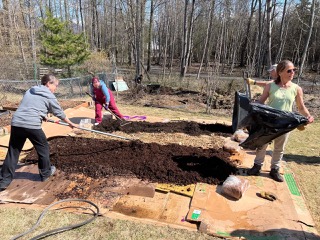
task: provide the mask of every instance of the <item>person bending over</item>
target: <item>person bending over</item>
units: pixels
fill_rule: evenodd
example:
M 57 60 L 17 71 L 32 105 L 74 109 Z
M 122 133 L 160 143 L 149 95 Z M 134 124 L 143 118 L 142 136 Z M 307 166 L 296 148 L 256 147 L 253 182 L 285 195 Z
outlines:
M 105 83 L 97 77 L 92 77 L 92 82 L 90 86 L 90 90 L 93 101 L 95 101 L 95 123 L 96 125 L 102 122 L 102 110 L 103 106 L 107 111 L 108 109 L 111 111 L 117 116 L 121 119 L 124 119 L 123 115 L 121 114 L 116 105 L 116 103 L 113 95 L 111 90 L 107 87 Z
M 49 155 L 49 145 L 45 134 L 41 126 L 43 121 L 46 121 L 48 113 L 50 113 L 69 124 L 70 128 L 77 127 L 68 118 L 60 106 L 54 94 L 59 83 L 59 80 L 54 75 L 48 74 L 42 77 L 41 81 L 41 85 L 32 87 L 28 90 L 26 92 L 18 108 L 13 115 L 11 122 L 11 130 L 8 151 L 1 170 L 0 179 L 0 191 L 5 190 L 13 180 L 15 171 L 21 151 L 27 139 L 32 143 L 38 155 L 38 165 L 40 177 L 42 181 L 46 181 L 50 176 L 54 174 L 56 170 L 55 166 L 51 165 Z

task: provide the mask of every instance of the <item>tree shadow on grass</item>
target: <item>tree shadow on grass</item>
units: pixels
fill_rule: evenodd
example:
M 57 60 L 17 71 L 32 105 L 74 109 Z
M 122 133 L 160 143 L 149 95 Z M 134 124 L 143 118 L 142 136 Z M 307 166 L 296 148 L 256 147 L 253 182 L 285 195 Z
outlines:
M 285 161 L 288 162 L 294 162 L 298 164 L 318 165 L 320 164 L 320 157 L 316 156 L 307 156 L 301 155 L 289 154 L 285 154 L 284 157 Z

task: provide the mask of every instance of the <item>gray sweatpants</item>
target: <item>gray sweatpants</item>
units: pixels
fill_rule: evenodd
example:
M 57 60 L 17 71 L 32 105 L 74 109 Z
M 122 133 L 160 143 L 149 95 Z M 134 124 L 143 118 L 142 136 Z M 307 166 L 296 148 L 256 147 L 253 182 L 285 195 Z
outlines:
M 289 133 L 285 133 L 287 134 L 282 135 L 277 138 L 273 140 L 274 147 L 271 162 L 271 170 L 272 168 L 279 169 L 280 167 L 280 163 L 283 157 L 285 145 L 286 145 L 289 135 Z M 264 145 L 256 150 L 256 156 L 254 162 L 257 166 L 258 165 L 262 166 L 265 159 L 266 151 L 267 148 L 269 144 L 268 143 Z

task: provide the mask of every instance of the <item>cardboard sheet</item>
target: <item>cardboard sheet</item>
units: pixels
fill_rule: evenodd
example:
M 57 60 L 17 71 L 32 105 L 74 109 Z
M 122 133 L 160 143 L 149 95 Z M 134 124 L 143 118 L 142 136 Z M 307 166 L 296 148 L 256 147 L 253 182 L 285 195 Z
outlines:
M 270 164 L 270 155 L 260 176 L 236 176 L 250 181 L 250 186 L 240 199 L 236 200 L 222 194 L 222 186 L 218 186 L 201 183 L 197 183 L 194 195 L 192 199 L 190 210 L 186 219 L 190 221 L 200 222 L 200 230 L 222 236 L 242 236 L 252 240 L 256 237 L 274 237 L 271 239 L 315 239 L 319 236 L 314 227 L 314 223 L 303 198 L 295 182 L 292 174 L 285 167 L 284 171 L 286 181 L 282 183 L 276 182 L 269 177 L 267 168 Z M 279 198 L 272 202 L 258 196 L 261 191 L 268 191 L 273 193 Z M 247 164 L 254 162 L 250 153 L 246 156 Z
M 64 179 L 62 181 L 62 177 L 58 169 L 54 177 L 43 183 L 40 178 L 38 167 L 35 163 L 30 165 L 19 166 L 16 171 L 14 179 L 7 189 L 1 192 L 0 193 L 0 202 L 4 203 L 8 202 L 19 203 L 25 203 L 29 204 L 33 203 L 42 204 L 51 204 L 55 200 L 55 196 L 52 194 L 52 190 L 58 189 L 62 192 L 70 183 L 70 182 Z
M 196 229 L 197 226 L 193 223 L 187 222 L 185 218 L 189 209 L 190 203 L 191 198 L 170 192 L 166 193 L 156 192 L 154 197 L 150 198 L 126 195 L 121 197 L 111 210 L 131 217 L 145 219 L 149 219 L 170 224 L 178 225 L 192 229 Z

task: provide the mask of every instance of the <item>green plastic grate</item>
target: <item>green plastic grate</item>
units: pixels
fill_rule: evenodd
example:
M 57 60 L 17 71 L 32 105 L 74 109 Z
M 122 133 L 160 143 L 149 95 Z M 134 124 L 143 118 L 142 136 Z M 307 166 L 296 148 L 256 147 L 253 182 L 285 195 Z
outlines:
M 290 173 L 285 173 L 284 176 L 287 184 L 292 195 L 301 196 L 301 194 L 296 183 L 292 174 Z

